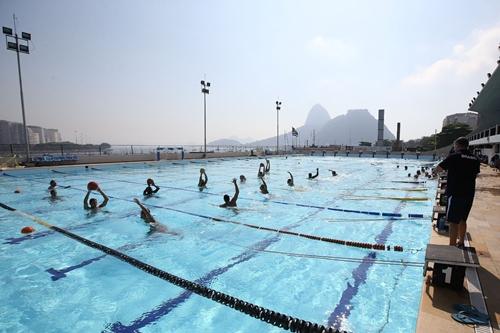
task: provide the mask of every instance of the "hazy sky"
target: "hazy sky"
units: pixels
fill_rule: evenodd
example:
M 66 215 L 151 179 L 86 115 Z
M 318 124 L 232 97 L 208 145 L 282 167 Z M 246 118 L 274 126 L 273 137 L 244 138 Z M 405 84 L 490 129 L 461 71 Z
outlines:
M 394 133 L 397 121 L 402 122 L 402 139 L 409 139 L 432 133 L 439 128 L 445 115 L 465 111 L 470 100 L 496 66 L 500 36 L 500 1 L 398 1 L 123 1 L 52 1 L 0 0 L 0 26 L 12 26 L 12 12 L 18 16 L 18 30 L 32 33 L 33 43 L 30 55 L 21 56 L 28 124 L 59 128 L 65 140 L 75 140 L 75 130 L 85 141 L 121 144 L 182 144 L 203 142 L 203 97 L 200 91 L 200 80 L 205 77 L 212 85 L 207 105 L 208 140 L 231 136 L 261 138 L 272 136 L 276 131 L 275 100 L 279 97 L 283 104 L 280 119 L 281 129 L 302 125 L 310 108 L 318 102 L 334 117 L 354 108 L 367 108 L 375 116 L 379 108 L 386 109 L 386 123 Z M 21 121 L 18 81 L 15 52 L 0 48 L 0 119 Z

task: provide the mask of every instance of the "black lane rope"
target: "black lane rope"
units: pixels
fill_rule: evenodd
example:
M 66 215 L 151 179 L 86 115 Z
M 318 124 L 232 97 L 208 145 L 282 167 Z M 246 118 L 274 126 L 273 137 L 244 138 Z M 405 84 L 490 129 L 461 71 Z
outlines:
M 351 213 L 368 215 L 390 217 L 406 217 L 399 213 L 379 212 L 346 209 L 323 206 L 311 205 L 273 200 L 260 200 L 242 197 L 239 197 L 240 200 L 245 200 L 257 202 L 265 202 L 265 203 L 269 202 L 284 205 L 290 205 L 300 207 L 310 208 L 325 209 L 334 211 Z M 216 193 L 204 191 L 194 190 L 163 185 L 160 187 L 177 190 L 190 192 L 197 193 L 201 193 L 207 195 L 218 196 L 222 195 Z M 137 182 L 117 179 L 106 177 L 100 177 L 100 178 L 113 181 L 139 185 L 145 185 L 141 182 Z M 414 214 L 410 213 L 406 215 L 408 218 L 423 219 L 430 217 L 422 214 Z M 57 170 L 51 169 L 52 172 L 62 174 L 73 176 L 78 176 L 74 174 Z M 99 171 L 106 171 L 102 169 L 92 168 L 92 170 Z M 401 198 L 397 198 L 397 200 L 401 200 Z
M 168 210 L 188 215 L 207 219 L 216 222 L 220 222 L 243 226 L 258 230 L 274 232 L 282 234 L 304 238 L 312 240 L 326 242 L 345 246 L 382 251 L 390 251 L 403 252 L 404 250 L 403 246 L 399 245 L 388 245 L 377 243 L 370 243 L 338 239 L 290 231 L 282 229 L 270 228 L 252 224 L 229 220 L 226 219 L 199 214 L 170 207 L 144 203 L 145 206 Z M 107 196 L 110 198 L 130 202 L 135 202 L 132 200 L 110 195 Z M 72 186 L 70 189 L 86 192 L 85 190 L 79 189 Z M 409 251 L 420 251 L 420 249 L 406 249 Z M 15 178 L 16 176 L 8 175 Z
M 28 218 L 39 224 L 62 234 L 87 246 L 98 250 L 106 254 L 114 257 L 149 274 L 157 277 L 184 289 L 188 290 L 198 295 L 214 301 L 277 327 L 294 332 L 316 332 L 320 333 L 325 332 L 339 332 L 341 331 L 329 327 L 297 318 L 253 304 L 232 296 L 215 290 L 177 276 L 141 261 L 135 258 L 101 244 L 97 243 L 61 228 L 53 225 L 37 217 L 16 209 L 0 202 L 0 207 L 24 217 Z

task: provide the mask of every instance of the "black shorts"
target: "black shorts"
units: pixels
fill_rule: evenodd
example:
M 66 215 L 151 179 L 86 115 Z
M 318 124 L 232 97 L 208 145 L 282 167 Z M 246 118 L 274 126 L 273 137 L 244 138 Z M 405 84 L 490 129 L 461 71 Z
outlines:
M 453 223 L 457 224 L 462 221 L 466 221 L 467 219 L 473 203 L 474 196 L 455 196 L 453 195 L 448 197 L 447 220 L 449 223 Z

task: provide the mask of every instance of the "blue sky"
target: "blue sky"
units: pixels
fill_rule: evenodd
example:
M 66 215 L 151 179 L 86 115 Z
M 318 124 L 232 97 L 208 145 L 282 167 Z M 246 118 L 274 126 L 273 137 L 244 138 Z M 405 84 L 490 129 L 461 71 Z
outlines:
M 261 139 L 275 134 L 276 126 L 275 100 L 279 97 L 283 103 L 280 124 L 283 129 L 302 125 L 310 108 L 317 103 L 323 104 L 332 117 L 345 113 L 347 109 L 367 108 L 374 116 L 379 108 L 386 108 L 386 123 L 394 133 L 397 121 L 402 122 L 402 139 L 416 138 L 440 128 L 442 120 L 447 114 L 465 111 L 470 100 L 496 66 L 500 36 L 500 1 L 187 1 L 25 1 L 1 0 L 0 5 L 0 25 L 12 27 L 12 12 L 18 16 L 18 29 L 33 33 L 32 54 L 21 56 L 28 123 L 61 129 L 64 139 L 74 140 L 76 131 L 85 141 L 121 144 L 178 144 L 201 143 L 203 139 L 203 102 L 199 81 L 205 77 L 212 85 L 207 108 L 208 140 L 233 136 Z M 2 47 L 0 51 L 0 115 L 0 119 L 21 121 L 15 54 Z

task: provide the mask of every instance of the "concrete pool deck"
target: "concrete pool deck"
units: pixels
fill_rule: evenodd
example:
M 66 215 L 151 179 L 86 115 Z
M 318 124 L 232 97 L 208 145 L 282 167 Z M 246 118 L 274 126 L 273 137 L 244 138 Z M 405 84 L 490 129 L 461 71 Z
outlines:
M 471 246 L 476 248 L 481 266 L 477 270 L 494 332 L 500 332 L 499 326 L 500 318 L 500 248 L 499 244 L 500 238 L 500 173 L 485 165 L 481 165 L 481 172 L 477 177 L 475 200 L 468 221 L 468 230 L 471 240 Z M 453 311 L 453 304 L 462 303 L 469 304 L 469 296 L 467 290 L 457 291 L 440 287 L 435 288 L 431 285 L 427 285 L 424 280 L 421 302 L 416 332 L 465 332 L 470 333 L 474 332 L 474 328 L 459 323 L 450 318 Z M 449 240 L 447 235 L 440 235 L 433 231 L 429 243 L 447 245 Z M 426 275 L 431 276 L 430 271 Z

